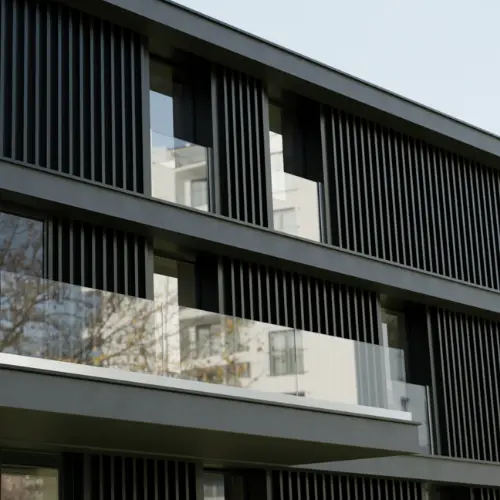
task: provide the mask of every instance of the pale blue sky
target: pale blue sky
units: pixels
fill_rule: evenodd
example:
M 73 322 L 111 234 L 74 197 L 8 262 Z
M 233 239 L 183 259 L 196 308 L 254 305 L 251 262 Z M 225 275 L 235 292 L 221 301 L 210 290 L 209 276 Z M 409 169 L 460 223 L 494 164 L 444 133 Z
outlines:
M 185 5 L 358 77 L 500 135 L 500 30 L 498 26 L 500 15 L 500 0 L 309 0 L 176 0 Z

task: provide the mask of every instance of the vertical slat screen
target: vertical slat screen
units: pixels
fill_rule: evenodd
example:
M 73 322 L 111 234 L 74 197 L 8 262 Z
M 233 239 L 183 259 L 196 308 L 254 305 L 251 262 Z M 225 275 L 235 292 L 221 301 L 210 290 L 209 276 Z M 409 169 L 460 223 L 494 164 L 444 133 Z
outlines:
M 323 114 L 326 159 L 328 168 L 332 242 L 335 246 L 494 289 L 500 289 L 498 264 L 500 257 L 500 197 L 498 193 L 500 178 L 499 171 L 367 120 L 340 111 L 324 107 Z
M 61 487 L 62 498 L 67 498 L 73 500 L 82 500 L 92 498 L 93 500 L 120 499 L 127 498 L 149 500 L 161 499 L 180 500 L 196 500 L 197 477 L 195 464 L 187 462 L 174 461 L 161 459 L 100 455 L 64 454 L 62 462 Z
M 283 327 L 355 341 L 352 346 L 356 359 L 357 380 L 361 382 L 358 388 L 358 404 L 381 407 L 387 407 L 386 376 L 384 357 L 380 343 L 381 313 L 378 295 L 373 292 L 283 270 L 230 258 L 220 258 L 201 254 L 197 259 L 196 270 L 197 308 L 264 323 L 283 329 Z
M 500 500 L 500 489 L 496 488 L 470 488 L 470 500 Z
M 244 318 L 354 340 L 370 343 L 379 343 L 379 316 L 377 295 L 372 292 L 282 270 L 229 258 L 222 258 L 220 262 L 224 298 L 223 313 Z
M 142 97 L 141 60 L 144 56 L 142 37 L 130 31 L 53 2 L 26 0 L 1 0 L 0 5 L 0 139 L 0 156 L 13 160 L 140 193 L 144 192 L 143 140 L 141 122 L 132 118 L 141 115 Z
M 280 471 L 273 471 L 271 477 L 272 498 L 279 500 L 334 500 L 338 499 L 353 500 L 425 500 L 425 495 L 424 485 L 413 481 L 393 480 L 319 473 Z
M 86 287 L 139 297 L 146 297 L 146 263 L 149 250 L 148 242 L 144 237 L 114 229 L 95 226 L 87 223 L 51 217 L 47 222 L 46 232 L 47 236 L 48 257 L 46 273 L 47 278 Z
M 270 183 L 270 168 L 268 126 L 268 103 L 262 82 L 248 75 L 227 68 L 216 66 L 213 72 L 214 83 L 213 88 L 215 144 L 217 183 L 216 210 L 223 215 L 243 221 L 264 226 L 269 225 Z
M 439 419 L 440 453 L 451 457 L 500 462 L 500 376 L 500 323 L 487 319 L 439 309 L 430 309 L 431 335 L 433 342 L 435 370 L 438 387 L 434 388 L 437 398 L 438 406 L 437 410 Z

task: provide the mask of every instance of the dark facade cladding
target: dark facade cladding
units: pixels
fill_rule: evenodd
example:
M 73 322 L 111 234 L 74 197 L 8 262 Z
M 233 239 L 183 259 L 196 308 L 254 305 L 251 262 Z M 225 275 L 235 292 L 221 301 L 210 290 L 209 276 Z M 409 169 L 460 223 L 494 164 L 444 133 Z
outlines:
M 0 0 L 0 500 L 55 499 L 288 500 L 381 499 L 398 500 L 500 500 L 500 306 L 500 216 L 499 173 L 500 139 L 163 0 Z

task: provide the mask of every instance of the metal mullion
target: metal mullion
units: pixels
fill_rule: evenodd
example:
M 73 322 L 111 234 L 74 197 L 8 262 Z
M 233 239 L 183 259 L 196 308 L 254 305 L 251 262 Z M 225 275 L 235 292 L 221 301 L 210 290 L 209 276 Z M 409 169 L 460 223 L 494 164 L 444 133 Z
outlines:
M 361 134 L 361 147 L 363 163 L 366 167 L 369 177 L 369 182 L 364 181 L 364 195 L 367 200 L 371 197 L 371 208 L 367 202 L 366 207 L 366 219 L 372 218 L 372 232 L 373 236 L 372 240 L 373 248 L 372 256 L 380 257 L 378 241 L 378 225 L 377 221 L 380 208 L 377 201 L 378 185 L 376 189 L 375 174 L 374 170 L 376 167 L 373 160 L 372 143 L 370 132 L 371 123 L 363 120 L 364 125 L 363 129 L 366 134 L 366 138 L 364 133 Z M 371 195 L 368 194 L 371 187 Z M 370 234 L 370 229 L 368 231 Z
M 471 445 L 472 451 L 472 456 L 466 458 L 475 459 L 480 459 L 480 451 L 479 447 L 480 439 L 479 431 L 477 425 L 476 413 L 475 409 L 476 405 L 476 400 L 473 382 L 469 383 L 471 402 L 469 409 L 472 405 L 471 426 L 471 435 L 475 441 L 472 441 Z M 463 319 L 465 327 L 465 336 L 466 342 L 464 356 L 468 353 L 472 353 L 471 348 L 472 348 L 470 340 L 471 334 L 468 323 L 468 317 L 464 315 Z M 469 356 L 467 363 L 469 369 L 467 378 L 469 382 L 473 380 L 472 368 L 471 364 L 472 360 Z
M 347 157 L 346 165 L 348 165 L 348 193 L 346 193 L 346 200 L 350 200 L 350 210 L 346 209 L 346 231 L 349 227 L 351 231 L 353 245 L 348 249 L 358 252 L 360 251 L 358 244 L 357 232 L 359 225 L 355 215 L 356 212 L 355 207 L 355 197 L 353 191 L 353 169 L 355 169 L 353 158 L 352 144 L 353 138 L 352 136 L 354 128 L 353 118 L 349 115 L 345 115 L 345 130 Z
M 354 209 L 354 204 L 352 203 L 353 210 L 352 215 L 353 215 L 353 219 L 359 228 L 359 239 L 360 247 L 355 249 L 364 253 L 368 253 L 365 246 L 364 229 L 363 227 L 366 223 L 369 227 L 369 217 L 364 220 L 364 225 L 361 220 L 363 209 L 363 205 L 367 204 L 366 196 L 363 200 L 361 183 L 366 184 L 360 177 L 360 169 L 361 167 L 358 152 L 358 135 L 361 121 L 358 119 L 352 119 L 352 161 L 351 163 L 352 167 L 350 171 L 352 174 L 352 168 L 354 171 L 355 186 L 358 209 L 357 215 Z M 355 197 L 351 195 L 351 201 L 353 203 Z M 351 192 L 353 195 L 353 187 L 351 183 Z
M 63 72 L 62 61 L 62 20 L 61 5 L 57 3 L 57 101 L 56 99 L 57 107 L 57 172 L 64 172 L 63 151 L 63 104 L 62 100 L 63 96 L 63 83 L 62 76 Z M 51 71 L 49 67 L 47 71 Z
M 373 141 L 373 153 L 372 157 L 375 161 L 373 162 L 376 172 L 375 178 L 376 180 L 376 189 L 374 199 L 374 206 L 375 204 L 374 213 L 378 214 L 379 221 L 377 234 L 381 234 L 381 240 L 380 250 L 376 257 L 387 259 L 386 246 L 386 236 L 384 232 L 386 228 L 387 219 L 384 213 L 382 204 L 379 201 L 378 204 L 375 200 L 380 201 L 383 195 L 382 190 L 381 170 L 380 159 L 378 129 L 379 127 L 370 122 L 369 129 L 370 136 L 368 139 L 368 144 L 370 147 Z M 372 154 L 371 147 L 370 149 L 370 154 Z M 377 245 L 378 243 L 378 237 L 377 239 Z
M 0 3 L 0 106 L 4 111 L 5 98 L 6 76 L 8 72 L 6 66 L 7 30 L 7 13 L 6 2 L 2 1 Z M 0 156 L 5 156 L 4 145 L 5 121 L 7 118 L 5 111 L 0 114 Z M 39 30 L 39 17 L 37 17 L 36 29 Z M 39 6 L 37 2 L 35 6 L 39 14 Z
M 471 217 L 471 210 L 469 200 L 468 178 L 469 166 L 464 163 L 462 158 L 461 167 L 462 171 L 461 184 L 463 188 L 465 205 L 464 212 L 469 242 L 469 255 L 472 257 L 470 261 L 472 274 L 466 280 L 478 285 L 476 273 L 475 256 L 477 253 L 476 242 L 474 238 Z
M 491 223 L 485 223 L 487 234 L 486 233 L 487 246 L 486 251 L 488 255 L 490 278 L 489 286 L 495 290 L 498 286 L 498 248 L 495 242 L 495 231 L 493 227 L 497 224 L 497 214 L 493 207 L 492 202 L 491 190 L 492 188 L 492 179 L 491 170 L 483 167 L 482 183 L 481 190 L 487 194 L 485 202 L 486 203 L 485 210 L 487 220 Z
M 246 99 L 247 107 L 246 113 L 241 113 L 240 117 L 242 121 L 242 129 L 247 128 L 248 148 L 248 160 L 249 170 L 250 186 L 251 188 L 249 193 L 250 201 L 250 205 L 249 209 L 252 223 L 255 223 L 257 219 L 256 212 L 256 190 L 260 190 L 260 185 L 255 185 L 254 172 L 254 149 L 258 141 L 254 145 L 253 134 L 253 130 L 250 110 L 251 106 L 251 98 L 250 83 L 248 80 L 244 90 L 246 96 L 241 99 Z M 272 204 L 272 199 L 268 201 Z M 246 116 L 246 122 L 244 121 Z
M 454 189 L 451 189 L 450 178 L 451 176 L 453 179 L 453 172 L 454 166 L 449 163 L 447 154 L 441 151 L 440 160 L 441 167 L 444 168 L 444 178 L 446 181 L 446 186 L 443 179 L 443 188 L 446 192 L 448 200 L 448 205 L 447 216 L 450 217 L 450 227 L 451 243 L 453 258 L 454 277 L 459 279 L 462 263 L 460 244 L 460 239 L 456 229 L 456 220 L 458 213 L 456 208 L 457 204 L 456 199 L 456 193 Z M 452 199 L 454 199 L 455 209 L 452 205 Z
M 454 391 L 455 409 L 451 408 L 451 413 L 456 422 L 456 426 L 455 439 L 458 433 L 458 443 L 455 443 L 455 448 L 458 453 L 458 457 L 464 457 L 468 453 L 467 448 L 467 441 L 463 439 L 466 434 L 467 420 L 462 418 L 465 410 L 463 402 L 463 397 L 464 389 L 463 385 L 464 377 L 460 355 L 463 351 L 460 344 L 456 344 L 464 337 L 459 332 L 461 323 L 460 316 L 453 312 L 446 312 L 447 320 L 447 337 L 449 337 L 450 345 L 445 349 L 448 356 L 448 366 L 451 366 L 451 372 L 454 376 L 449 378 L 452 385 L 449 389 Z
M 12 46 L 11 50 L 12 62 L 12 67 L 10 67 L 12 91 L 12 101 L 11 108 L 12 112 L 11 117 L 12 121 L 11 134 L 11 155 L 13 159 L 17 159 L 17 155 L 16 153 L 18 124 L 17 115 L 18 111 L 17 100 L 17 89 L 18 85 L 17 81 L 18 73 L 18 64 L 17 60 L 19 52 L 17 40 L 18 34 L 18 4 L 17 0 L 12 0 Z
M 351 168 L 347 166 L 348 160 L 348 153 L 346 154 L 345 149 L 348 148 L 345 141 L 347 141 L 346 137 L 348 133 L 344 124 L 342 114 L 338 113 L 337 115 L 338 127 L 339 143 L 340 161 L 338 167 L 340 174 L 340 183 L 342 187 L 342 193 L 340 197 L 341 201 L 341 213 L 338 218 L 343 219 L 343 224 L 341 224 L 341 240 L 343 240 L 342 248 L 351 249 L 350 236 L 351 233 L 347 230 L 350 226 L 349 221 L 349 213 L 348 206 L 349 194 L 347 190 L 346 175 L 346 168 Z
M 498 366 L 500 347 L 500 343 L 499 339 L 500 331 L 498 322 L 492 322 L 491 325 L 490 336 L 492 349 L 487 348 L 485 351 L 491 353 L 491 365 L 488 357 L 487 361 L 487 365 L 492 367 L 494 376 L 489 378 L 489 382 L 494 390 L 494 402 L 492 406 L 494 408 L 500 408 L 500 390 L 497 382 L 499 379 L 500 373 L 500 369 Z M 500 450 L 496 446 L 494 460 L 497 461 L 500 459 Z M 498 420 L 494 420 L 495 428 L 495 435 L 499 425 Z M 494 443 L 498 443 L 496 437 Z M 497 354 L 495 359 L 493 353 Z M 499 433 L 500 435 L 500 428 Z
M 395 177 L 395 187 L 393 191 L 394 201 L 394 218 L 397 219 L 399 215 L 399 238 L 396 239 L 396 246 L 400 251 L 398 251 L 398 260 L 401 264 L 408 265 L 406 259 L 406 248 L 405 235 L 407 234 L 405 228 L 405 219 L 403 211 L 403 203 L 404 203 L 401 186 L 401 176 L 400 169 L 402 168 L 400 162 L 398 143 L 398 135 L 392 130 L 389 135 L 389 142 L 392 143 L 391 153 L 390 157 L 392 162 L 394 175 L 391 176 L 391 182 Z M 396 192 L 398 202 L 396 207 Z
M 477 181 L 477 173 L 475 170 L 476 165 L 470 161 L 467 169 L 468 175 L 468 185 L 470 188 L 470 203 L 472 214 L 471 216 L 473 233 L 473 238 L 475 245 L 475 249 L 474 256 L 479 257 L 477 260 L 477 268 L 479 281 L 479 285 L 486 286 L 486 275 L 485 277 L 486 270 L 485 266 L 486 258 L 484 254 L 484 240 L 483 235 L 479 228 L 482 227 L 481 221 L 477 214 L 476 201 L 478 196 L 482 197 L 484 194 L 478 193 L 476 179 Z
M 238 112 L 237 116 L 239 123 L 240 133 L 237 135 L 241 138 L 240 147 L 240 153 L 241 177 L 243 197 L 243 221 L 254 223 L 256 221 L 249 217 L 249 204 L 247 198 L 247 193 L 249 187 L 250 189 L 250 198 L 255 186 L 248 184 L 247 175 L 248 163 L 248 157 L 246 157 L 246 152 L 245 143 L 250 134 L 248 130 L 245 130 L 243 114 L 244 110 L 243 102 L 244 100 L 243 96 L 244 90 L 247 86 L 246 77 L 241 73 L 239 80 L 239 84 L 237 88 L 237 96 Z M 248 156 L 251 156 L 250 150 Z M 238 125 L 237 123 L 236 129 L 238 129 Z
M 482 414 L 485 420 L 485 426 L 489 451 L 489 455 L 484 459 L 492 461 L 496 459 L 498 438 L 493 420 L 490 421 L 490 411 L 495 412 L 492 402 L 492 390 L 491 392 L 492 377 L 490 359 L 488 349 L 486 346 L 486 339 L 483 344 L 483 335 L 486 338 L 490 335 L 493 325 L 491 321 L 487 320 L 483 320 L 483 327 L 477 336 L 478 347 L 481 354 L 479 362 L 477 365 L 478 372 L 479 386 L 483 388 L 482 397 L 483 395 L 483 409 Z
M 23 113 L 22 144 L 22 150 L 21 161 L 28 162 L 28 136 L 29 98 L 28 100 L 29 92 L 29 53 L 29 41 L 30 27 L 28 11 L 31 5 L 24 2 L 23 9 L 24 16 L 23 23 L 24 28 L 23 39 L 24 44 L 22 54 L 24 55 L 23 62 Z M 12 70 L 16 70 L 14 64 Z
M 438 334 L 440 346 L 439 350 L 440 356 L 440 364 L 442 377 L 445 378 L 447 382 L 443 392 L 445 420 L 447 424 L 446 427 L 446 431 L 448 447 L 448 453 L 452 456 L 454 456 L 453 450 L 450 450 L 451 444 L 453 443 L 454 435 L 452 431 L 454 428 L 450 415 L 451 410 L 451 397 L 448 393 L 451 382 L 451 377 L 448 363 L 447 362 L 444 357 L 444 352 L 449 352 L 448 347 L 448 343 L 446 339 L 447 335 L 447 329 L 444 318 L 444 311 L 438 308 L 436 316 L 438 325 Z
M 338 134 L 337 131 L 336 122 L 337 118 L 336 114 L 332 109 L 329 118 L 331 129 L 327 129 L 330 135 L 333 161 L 333 172 L 335 191 L 336 214 L 335 223 L 337 226 L 338 244 L 340 248 L 344 247 L 344 239 L 341 221 L 340 221 L 342 212 L 341 205 L 340 181 L 341 175 L 341 170 L 343 167 L 343 162 L 342 160 L 343 154 L 340 147 L 338 153 L 337 148 L 336 140 L 341 127 L 337 127 L 339 128 Z M 341 155 L 341 159 L 339 162 L 339 153 Z M 343 198 L 341 202 L 345 202 Z
M 390 201 L 391 193 L 389 193 L 390 187 L 389 187 L 387 166 L 386 165 L 387 160 L 386 151 L 386 135 L 387 131 L 385 128 L 379 127 L 380 139 L 380 153 L 383 160 L 383 163 L 381 167 L 382 171 L 382 175 L 384 188 L 384 192 L 383 196 L 386 200 L 387 212 L 390 212 Z M 392 229 L 393 228 L 386 225 L 387 245 L 387 254 L 383 257 L 389 261 L 393 261 Z M 387 223 L 387 218 L 391 218 L 391 214 L 386 213 L 386 221 Z

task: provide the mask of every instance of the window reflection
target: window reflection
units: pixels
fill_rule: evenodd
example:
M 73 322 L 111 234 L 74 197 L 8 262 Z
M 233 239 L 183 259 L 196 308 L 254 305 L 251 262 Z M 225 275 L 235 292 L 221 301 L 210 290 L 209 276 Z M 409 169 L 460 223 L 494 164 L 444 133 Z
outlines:
M 195 117 L 185 99 L 179 101 L 175 96 L 182 93 L 184 85 L 174 81 L 172 68 L 165 64 L 153 61 L 151 67 L 150 116 L 151 137 L 152 181 L 152 196 L 157 198 L 191 207 L 205 211 L 209 210 L 208 191 L 208 148 L 193 143 L 193 134 Z
M 320 242 L 319 183 L 288 173 L 285 169 L 283 147 L 283 138 L 281 134 L 281 111 L 278 107 L 270 105 L 270 143 L 271 165 L 272 199 L 274 218 L 274 230 Z
M 3 500 L 58 500 L 58 479 L 57 470 L 53 469 L 36 468 L 28 467 L 16 467 L 4 466 L 1 470 L 1 485 L 0 498 Z
M 271 332 L 269 337 L 270 345 L 270 375 L 275 376 L 297 374 L 303 373 L 304 369 L 304 352 L 302 348 L 302 334 L 293 330 L 287 330 L 283 331 L 277 331 Z

